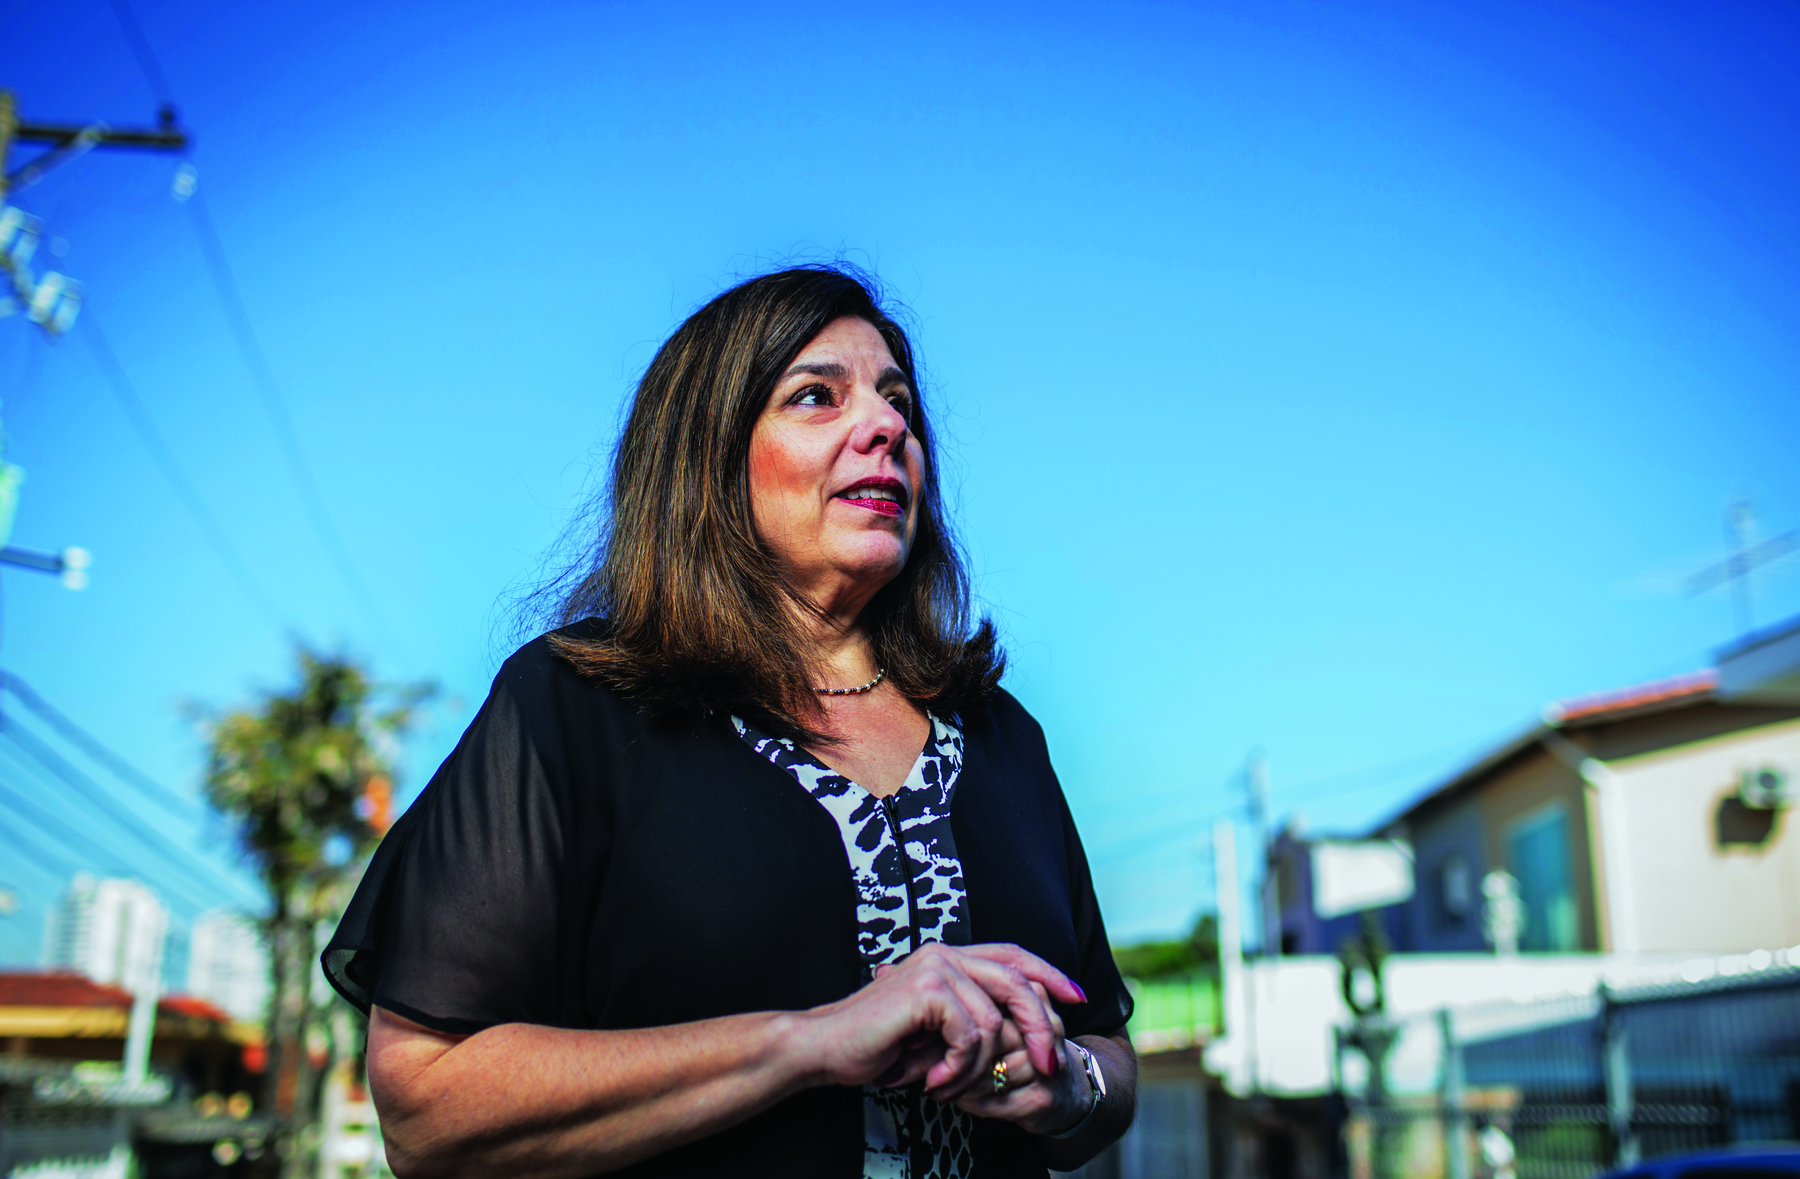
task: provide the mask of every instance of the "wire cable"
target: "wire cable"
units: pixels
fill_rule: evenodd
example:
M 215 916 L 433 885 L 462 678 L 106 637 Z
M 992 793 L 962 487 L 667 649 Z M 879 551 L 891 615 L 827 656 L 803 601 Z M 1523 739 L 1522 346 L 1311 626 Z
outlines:
M 0 835 L 6 839 L 9 851 L 16 852 L 36 863 L 38 867 L 53 879 L 60 880 L 74 876 L 80 869 L 74 862 L 45 849 L 30 839 L 21 835 L 20 831 L 9 824 L 4 818 L 0 818 Z
M 129 379 L 90 308 L 85 307 L 77 325 L 138 436 L 172 490 L 199 527 L 205 541 L 245 594 L 274 626 L 284 626 L 280 613 L 195 485 L 186 474 Z
M 15 404 L 25 401 L 35 393 L 41 381 L 50 346 L 38 332 L 27 335 L 26 352 L 20 376 L 11 395 Z
M 247 895 L 247 887 L 228 876 L 205 860 L 196 858 L 190 850 L 181 847 L 167 836 L 138 820 L 125 805 L 31 734 L 9 719 L 0 718 L 0 736 L 61 782 L 75 791 L 100 813 L 106 815 L 119 828 L 129 833 L 141 845 L 187 875 L 190 881 L 209 889 L 225 887 Z M 196 866 L 207 868 L 206 874 L 198 871 Z
M 379 630 L 387 631 L 386 622 L 328 508 L 300 441 L 289 407 L 255 331 L 244 300 L 203 194 L 195 190 L 185 200 L 208 273 L 243 361 L 256 386 L 315 535 L 355 597 Z M 143 73 L 159 102 L 169 109 L 175 106 L 173 91 L 127 0 L 111 0 L 111 5 Z
M 220 906 L 220 899 L 216 894 L 196 890 L 193 885 L 143 870 L 143 865 L 109 847 L 89 833 L 82 832 L 56 816 L 0 778 L 0 802 L 11 806 L 15 812 L 44 831 L 51 832 L 56 840 L 75 853 L 100 854 L 102 863 L 110 865 L 102 870 L 141 879 L 158 887 L 161 892 L 180 897 L 185 904 L 199 911 Z
M 18 675 L 0 668 L 0 688 L 9 692 L 69 743 L 79 748 L 96 763 L 104 766 L 121 780 L 136 787 L 187 817 L 205 817 L 210 813 L 198 802 L 184 797 L 138 769 L 110 749 L 45 700 Z
M 203 859 L 198 859 L 166 836 L 141 821 L 100 786 L 11 719 L 0 717 L 0 737 L 15 745 L 120 827 L 129 832 L 142 845 L 188 874 L 191 881 L 212 888 L 223 886 L 247 895 L 248 887 L 232 879 Z M 204 866 L 208 871 L 203 875 L 195 865 Z
M 1170 841 L 1198 834 L 1207 829 L 1216 821 L 1216 816 L 1203 816 L 1159 824 L 1156 830 L 1135 834 L 1097 846 L 1089 855 L 1090 862 L 1097 864 L 1105 864 L 1143 852 Z
M 1327 775 L 1285 788 L 1282 794 L 1284 805 L 1314 801 L 1323 794 L 1325 787 L 1341 787 L 1328 792 L 1335 798 L 1361 794 L 1390 785 L 1392 777 L 1404 775 L 1437 762 L 1474 744 L 1471 740 L 1462 740 L 1391 762 Z M 1160 820 L 1153 829 L 1126 834 L 1094 844 L 1088 855 L 1095 863 L 1109 862 L 1187 835 L 1233 812 L 1221 812 L 1216 815 L 1177 820 L 1172 823 Z M 1360 778 L 1374 779 L 1346 789 L 1339 785 Z
M 245 365 L 249 369 L 270 422 L 278 438 L 291 477 L 301 497 L 312 529 L 351 591 L 379 629 L 386 631 L 386 622 L 329 511 L 301 444 L 286 400 L 278 386 L 251 321 L 203 195 L 196 190 L 186 201 L 207 266 Z
M 49 832 L 67 848 L 73 851 L 104 852 L 104 862 L 110 865 L 110 870 L 130 872 L 132 868 L 125 859 L 63 821 L 14 788 L 4 778 L 0 778 L 0 802 L 10 806 L 13 811 L 42 830 Z
M 173 105 L 173 95 L 163 71 L 126 0 L 111 0 L 111 5 L 134 55 L 159 103 Z

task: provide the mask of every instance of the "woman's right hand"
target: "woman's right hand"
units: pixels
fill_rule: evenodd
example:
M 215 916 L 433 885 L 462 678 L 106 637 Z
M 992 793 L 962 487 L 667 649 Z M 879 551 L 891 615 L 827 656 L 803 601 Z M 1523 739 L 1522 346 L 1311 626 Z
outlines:
M 894 965 L 881 968 L 872 982 L 841 1000 L 804 1013 L 822 1081 L 835 1084 L 900 1086 L 923 1080 L 929 1096 L 949 1102 L 978 1084 L 988 1084 L 993 1063 L 1004 1056 L 1003 1028 L 1009 1020 L 1018 1030 L 1034 1067 L 1044 1076 L 1053 1076 L 1061 1064 L 1061 1026 L 1045 995 L 1067 1003 L 1086 1003 L 1086 996 L 1061 971 L 1029 952 L 1008 943 L 959 946 L 931 943 Z

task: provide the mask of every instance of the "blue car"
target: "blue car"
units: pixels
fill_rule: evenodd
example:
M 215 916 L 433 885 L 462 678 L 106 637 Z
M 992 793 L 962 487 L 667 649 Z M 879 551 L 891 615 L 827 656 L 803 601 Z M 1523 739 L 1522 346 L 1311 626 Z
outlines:
M 1670 1156 L 1646 1161 L 1632 1167 L 1611 1172 L 1601 1179 L 1787 1179 L 1800 1175 L 1800 1144 L 1764 1143 Z

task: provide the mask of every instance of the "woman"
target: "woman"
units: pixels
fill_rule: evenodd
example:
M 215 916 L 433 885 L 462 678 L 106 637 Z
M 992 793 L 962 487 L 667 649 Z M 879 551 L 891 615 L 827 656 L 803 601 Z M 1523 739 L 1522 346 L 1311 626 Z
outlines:
M 966 581 L 942 512 L 911 346 L 858 278 L 817 266 L 769 274 L 724 293 L 692 316 L 659 351 L 641 382 L 615 459 L 607 522 L 591 565 L 560 603 L 562 626 L 513 655 L 459 746 L 382 845 L 324 958 L 332 983 L 370 1016 L 369 1075 L 397 1175 L 765 1175 L 932 1179 L 1042 1174 L 1079 1165 L 1123 1132 L 1133 1113 L 1136 1062 L 1123 1031 L 1131 1002 L 1113 965 L 1082 852 L 1036 724 L 997 684 L 1003 665 L 989 622 L 968 633 Z

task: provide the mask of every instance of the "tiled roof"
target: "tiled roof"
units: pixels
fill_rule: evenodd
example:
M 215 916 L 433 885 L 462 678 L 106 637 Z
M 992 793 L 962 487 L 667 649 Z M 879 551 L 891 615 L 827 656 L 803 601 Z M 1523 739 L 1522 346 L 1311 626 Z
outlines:
M 117 1008 L 131 1006 L 132 994 L 120 986 L 99 983 L 76 973 L 0 972 L 0 1007 L 61 1007 L 65 1008 L 106 1007 Z M 158 1000 L 160 1012 L 222 1023 L 230 1022 L 230 1015 L 208 1000 L 194 996 L 172 995 Z
M 1468 786 L 1519 754 L 1542 743 L 1550 731 L 1605 722 L 1611 718 L 1704 700 L 1714 692 L 1718 683 L 1718 671 L 1709 669 L 1624 688 L 1573 698 L 1544 706 L 1540 723 L 1494 749 L 1404 806 L 1396 815 L 1371 829 L 1376 833 L 1389 831 L 1396 821 L 1406 819 L 1421 808 Z
M 122 987 L 100 984 L 80 975 L 71 973 L 0 973 L 0 1006 L 63 1007 L 110 1007 L 130 1004 L 132 995 Z
M 224 1023 L 230 1021 L 232 1017 L 225 1011 L 208 1000 L 196 996 L 180 995 L 171 995 L 160 1000 L 158 1006 L 161 1011 Z
M 1718 685 L 1717 670 L 1708 669 L 1652 682 L 1552 703 L 1544 709 L 1545 722 L 1554 725 L 1566 725 L 1573 721 L 1591 721 L 1608 714 L 1629 712 L 1652 705 L 1673 702 L 1707 694 Z

